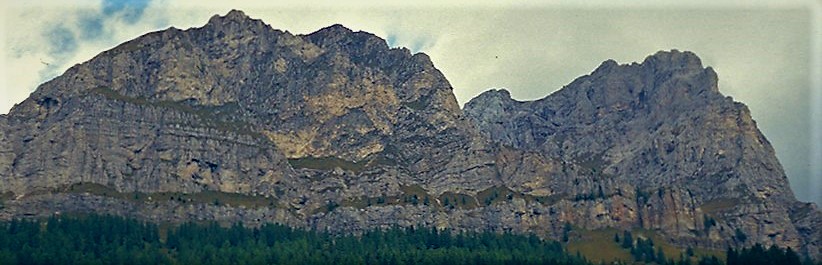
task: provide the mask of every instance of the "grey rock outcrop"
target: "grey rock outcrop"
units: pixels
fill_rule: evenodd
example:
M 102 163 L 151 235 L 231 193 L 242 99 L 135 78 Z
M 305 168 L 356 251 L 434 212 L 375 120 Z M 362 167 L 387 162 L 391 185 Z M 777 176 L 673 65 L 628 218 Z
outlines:
M 425 54 L 390 47 L 380 37 L 334 25 L 304 36 L 276 30 L 236 10 L 224 16 L 213 16 L 204 27 L 181 30 L 173 28 L 140 36 L 103 53 L 41 86 L 7 115 L 0 115 L 0 219 L 70 212 L 103 212 L 159 221 L 215 220 L 257 225 L 266 221 L 338 232 L 355 232 L 394 225 L 519 232 L 559 238 L 565 222 L 585 228 L 646 228 L 659 232 L 675 244 L 721 248 L 758 243 L 787 245 L 818 258 L 821 215 L 816 206 L 796 202 L 769 143 L 757 128 L 745 106 L 719 94 L 716 74 L 690 52 L 659 52 L 639 64 L 619 65 L 611 60 L 543 100 L 515 102 L 505 90 L 487 91 L 459 109 L 450 84 Z M 747 235 L 748 240 L 733 239 L 737 229 Z
M 467 103 L 464 111 L 485 136 L 502 144 L 575 163 L 612 182 L 635 187 L 640 192 L 647 193 L 639 202 L 642 225 L 685 236 L 702 228 L 703 215 L 715 217 L 721 221 L 719 238 L 732 238 L 736 228 L 753 238 L 740 244 L 758 243 L 788 245 L 795 249 L 810 246 L 809 252 L 818 252 L 818 232 L 800 232 L 791 217 L 796 208 L 812 207 L 796 201 L 788 185 L 787 178 L 770 144 L 757 128 L 746 106 L 722 95 L 717 88 L 717 75 L 710 67 L 704 68 L 696 54 L 674 50 L 649 56 L 641 64 L 619 65 L 613 61 L 606 61 L 590 74 L 579 78 L 560 90 L 540 100 L 521 102 L 512 99 L 506 90 L 488 91 Z

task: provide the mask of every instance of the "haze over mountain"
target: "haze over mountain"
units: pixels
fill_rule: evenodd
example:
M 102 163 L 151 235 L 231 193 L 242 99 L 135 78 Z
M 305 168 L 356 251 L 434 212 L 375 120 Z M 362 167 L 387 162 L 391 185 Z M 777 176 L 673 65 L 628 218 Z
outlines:
M 460 108 L 446 79 L 425 54 L 388 46 L 380 37 L 334 25 L 306 35 L 294 35 L 273 28 L 236 10 L 213 18 L 202 28 L 153 32 L 117 46 L 41 85 L 30 97 L 0 118 L 0 192 L 3 200 L 2 219 L 67 212 L 113 213 L 157 221 L 217 220 L 255 225 L 269 221 L 342 233 L 395 225 L 517 232 L 559 238 L 566 222 L 588 229 L 611 227 L 620 229 L 643 228 L 656 231 L 675 244 L 719 248 L 760 243 L 792 247 L 809 256 L 820 257 L 822 215 L 815 205 L 796 201 L 770 144 L 757 128 L 746 106 L 719 93 L 716 73 L 692 53 L 673 50 L 655 53 L 639 64 L 621 65 L 611 60 L 544 99 L 526 102 L 514 101 L 505 90 L 487 91 Z

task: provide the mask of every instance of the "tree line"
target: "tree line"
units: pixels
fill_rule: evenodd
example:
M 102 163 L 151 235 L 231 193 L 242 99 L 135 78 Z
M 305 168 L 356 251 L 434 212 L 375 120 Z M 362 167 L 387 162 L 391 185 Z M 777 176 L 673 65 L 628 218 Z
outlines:
M 489 233 L 452 233 L 452 231 L 429 228 L 394 228 L 366 232 L 360 235 L 332 235 L 325 233 L 292 228 L 277 224 L 266 224 L 255 229 L 236 224 L 227 228 L 215 223 L 187 223 L 161 230 L 158 225 L 114 216 L 89 215 L 78 217 L 52 217 L 45 220 L 16 220 L 0 223 L 0 264 L 561 264 L 565 265 L 590 264 L 584 258 L 566 253 L 563 246 L 558 242 L 540 239 L 535 236 Z
M 630 231 L 623 231 L 622 236 L 618 234 L 614 234 L 614 241 L 620 244 L 621 248 L 628 249 L 636 262 L 642 262 L 648 264 L 679 265 L 752 265 L 822 265 L 822 261 L 816 263 L 807 256 L 804 260 L 800 259 L 800 255 L 790 248 L 781 248 L 774 245 L 767 249 L 759 244 L 755 244 L 753 247 L 737 249 L 733 248 L 728 248 L 726 252 L 726 258 L 725 262 L 714 256 L 700 257 L 694 261 L 694 251 L 689 246 L 683 254 L 675 259 L 670 257 L 666 257 L 661 247 L 655 245 L 652 239 L 648 238 L 635 238 Z
M 226 227 L 215 222 L 187 223 L 161 229 L 159 225 L 121 217 L 104 215 L 57 216 L 42 220 L 29 219 L 0 222 L 0 264 L 410 264 L 561 264 L 565 265 L 590 264 L 583 256 L 569 254 L 560 242 L 541 239 L 533 235 L 517 235 L 508 233 L 472 232 L 456 232 L 431 228 L 394 228 L 370 231 L 357 235 L 332 235 L 327 233 L 293 228 L 278 224 L 266 224 L 256 228 L 245 227 L 239 224 Z M 703 257 L 694 261 L 692 249 L 678 258 L 666 257 L 660 246 L 656 246 L 651 239 L 635 238 L 628 230 L 621 235 L 616 234 L 613 239 L 630 251 L 637 262 L 653 264 L 734 265 L 740 264 L 767 265 L 822 265 L 807 258 L 801 261 L 798 254 L 790 248 L 766 247 L 759 245 L 741 249 L 727 249 L 727 262 L 714 257 Z

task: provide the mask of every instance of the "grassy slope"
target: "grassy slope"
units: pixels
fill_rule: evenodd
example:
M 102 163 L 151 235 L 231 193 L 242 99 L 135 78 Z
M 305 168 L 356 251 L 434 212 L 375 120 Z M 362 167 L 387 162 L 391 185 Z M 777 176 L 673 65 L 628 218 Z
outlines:
M 610 263 L 617 261 L 628 262 L 633 262 L 633 258 L 630 253 L 630 249 L 622 249 L 618 243 L 614 241 L 614 234 L 619 234 L 622 238 L 622 231 L 610 228 L 606 229 L 592 230 L 577 229 L 575 228 L 572 233 L 573 235 L 568 242 L 567 247 L 569 253 L 579 253 L 591 261 L 597 263 L 601 262 Z M 656 246 L 661 246 L 665 254 L 668 259 L 678 259 L 685 249 L 669 244 L 658 234 L 650 230 L 636 229 L 631 231 L 635 239 L 639 236 L 647 238 L 651 238 Z M 724 251 L 699 248 L 694 248 L 695 257 L 691 259 L 695 264 L 700 256 L 716 256 L 723 260 L 725 259 Z

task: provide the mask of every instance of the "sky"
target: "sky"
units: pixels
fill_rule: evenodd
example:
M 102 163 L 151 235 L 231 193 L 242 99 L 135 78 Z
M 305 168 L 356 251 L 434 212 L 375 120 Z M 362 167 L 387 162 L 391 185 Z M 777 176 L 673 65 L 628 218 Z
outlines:
M 202 26 L 215 14 L 223 15 L 232 9 L 240 9 L 253 18 L 258 18 L 275 28 L 302 35 L 338 23 L 354 30 L 368 31 L 384 38 L 393 47 L 407 47 L 413 51 L 426 53 L 450 81 L 460 105 L 490 88 L 507 88 L 515 99 L 528 100 L 542 98 L 578 77 L 589 73 L 603 61 L 613 59 L 621 63 L 640 62 L 655 51 L 675 49 L 693 51 L 719 74 L 719 91 L 749 106 L 759 127 L 773 145 L 799 200 L 822 203 L 822 69 L 822 0 L 756 0 L 636 1 L 620 0 L 566 1 L 502 1 L 480 0 L 408 1 L 387 0 L 381 1 L 260 0 L 246 1 L 123 0 L 37 1 L 5 0 L 0 5 L 0 112 L 5 114 L 13 105 L 22 101 L 40 84 L 59 75 L 72 65 L 84 62 L 103 51 L 148 32 L 174 27 L 183 29 Z

